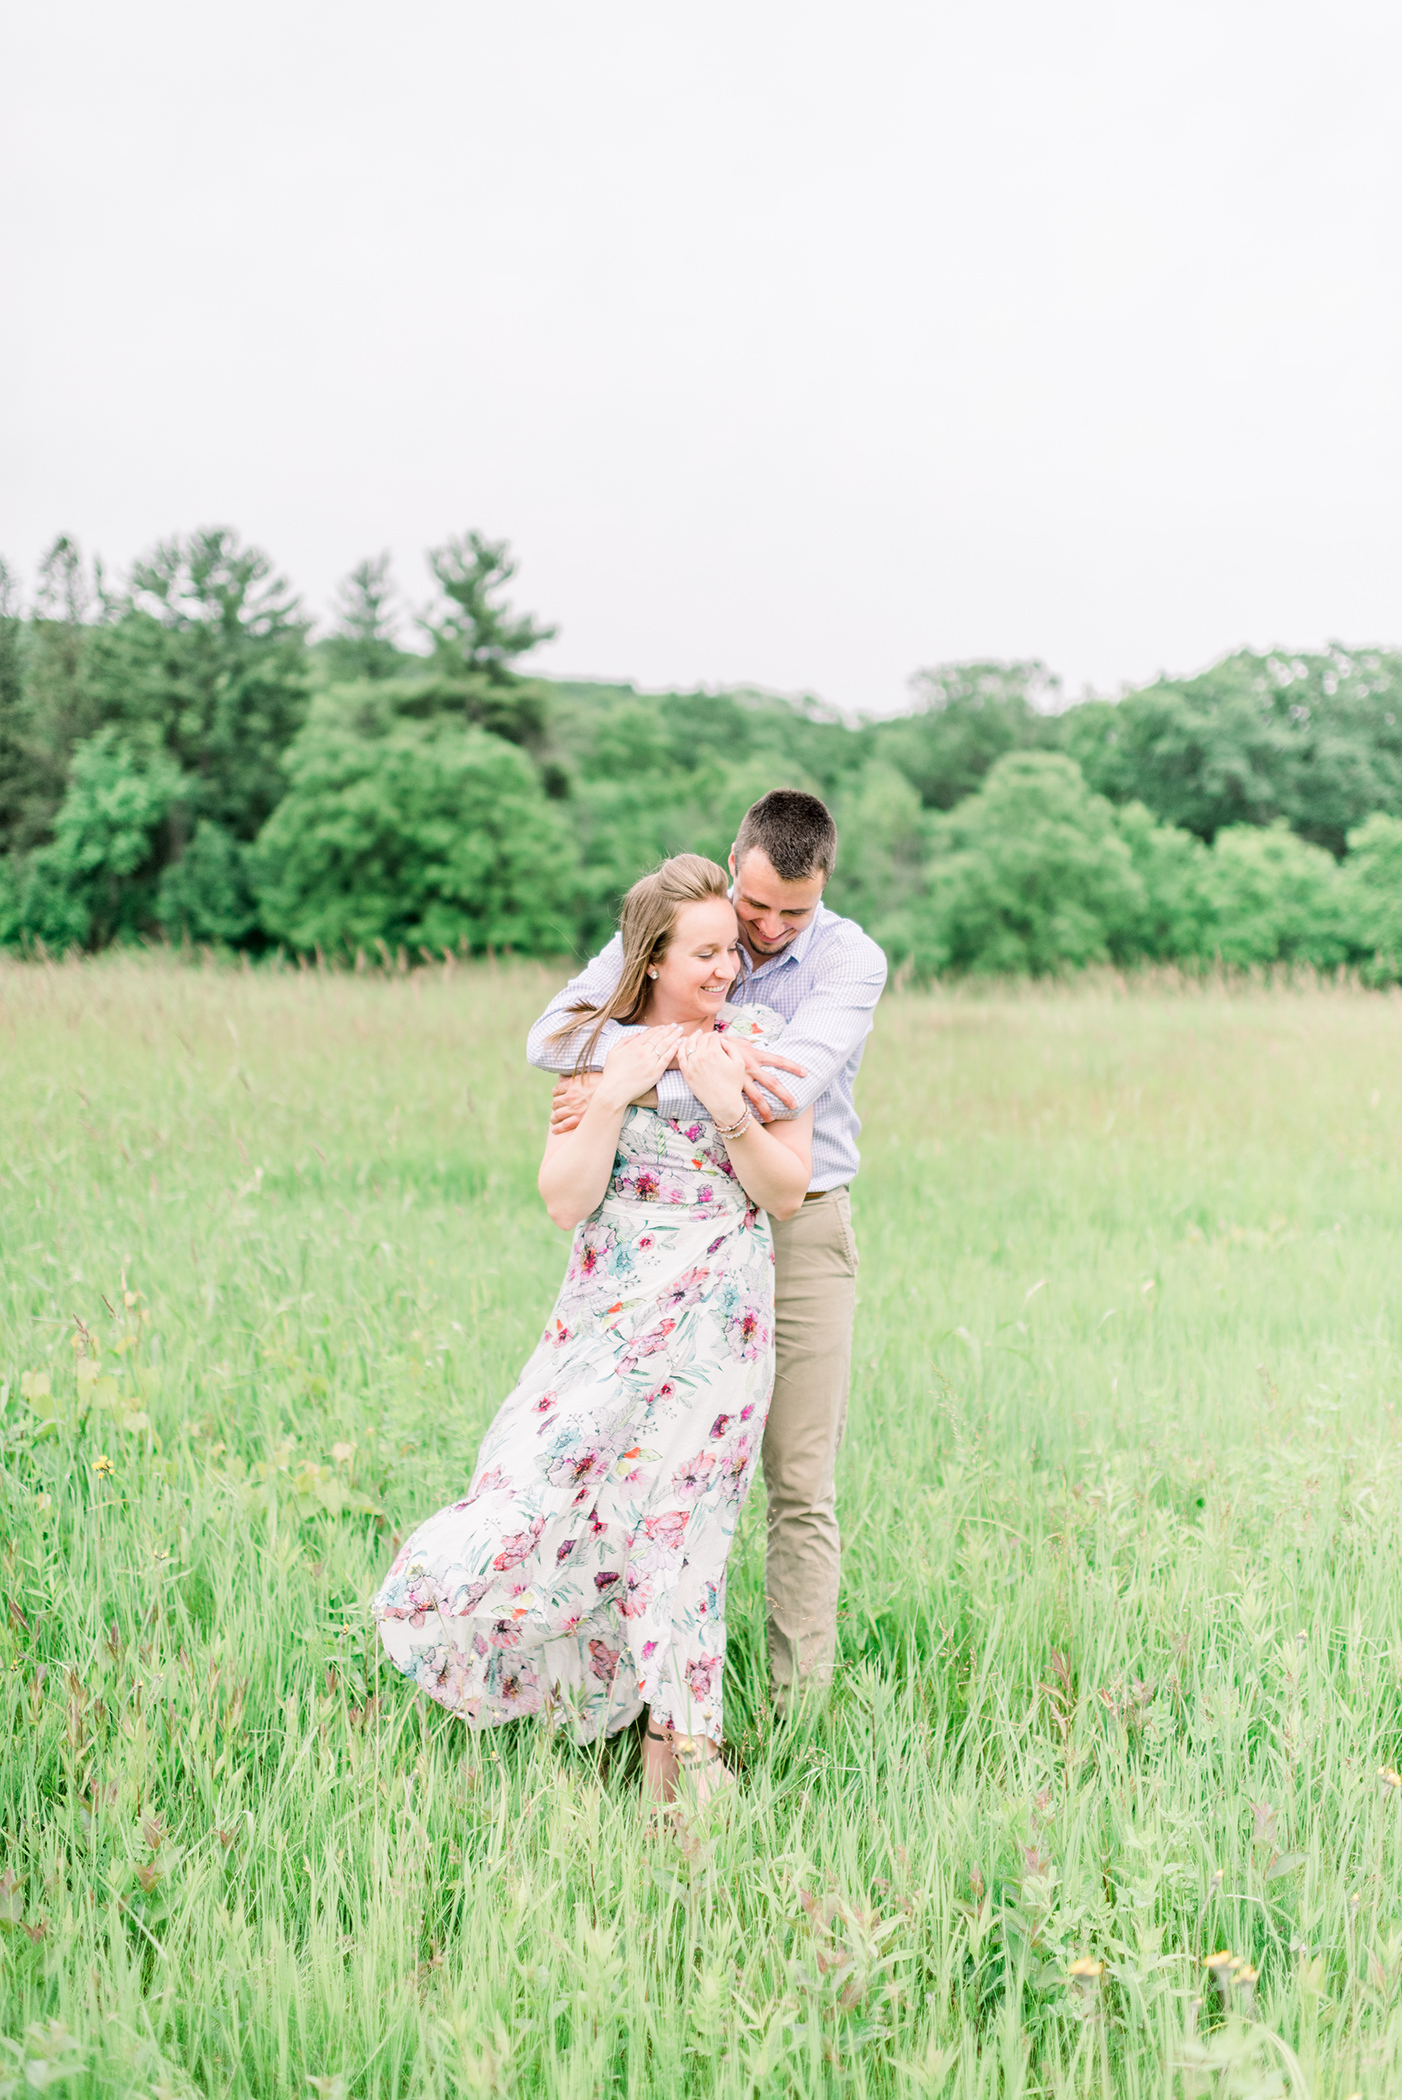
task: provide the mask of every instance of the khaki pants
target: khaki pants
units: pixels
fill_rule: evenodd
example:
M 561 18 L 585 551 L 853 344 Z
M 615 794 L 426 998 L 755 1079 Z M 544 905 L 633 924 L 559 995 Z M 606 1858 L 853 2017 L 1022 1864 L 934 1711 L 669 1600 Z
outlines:
M 835 1467 L 846 1423 L 857 1264 L 848 1190 L 843 1187 L 806 1201 L 792 1219 L 775 1223 L 777 1375 L 761 1454 L 768 1502 L 766 1578 L 770 1674 L 780 1704 L 797 1684 L 825 1684 L 833 1670 L 840 1571 L 840 1539 L 835 1506 Z

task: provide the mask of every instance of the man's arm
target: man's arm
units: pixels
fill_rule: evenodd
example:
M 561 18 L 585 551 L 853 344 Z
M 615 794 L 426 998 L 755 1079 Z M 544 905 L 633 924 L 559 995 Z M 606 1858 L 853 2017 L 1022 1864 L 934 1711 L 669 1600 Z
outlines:
M 564 1072 L 573 1069 L 577 1050 L 574 1035 L 557 1036 L 556 1032 L 571 1018 L 570 1008 L 583 1002 L 595 1008 L 605 1003 L 617 987 L 622 970 L 622 938 L 617 934 L 556 996 L 528 1033 L 527 1061 L 542 1071 Z M 606 1022 L 590 1062 L 600 1069 L 612 1044 L 623 1030 L 617 1021 Z
M 822 971 L 778 1040 L 784 1055 L 804 1068 L 805 1076 L 785 1082 L 795 1107 L 774 1104 L 779 1115 L 800 1113 L 818 1100 L 872 1028 L 874 1011 L 886 983 L 887 963 L 883 951 L 864 934 L 850 945 L 845 942 Z

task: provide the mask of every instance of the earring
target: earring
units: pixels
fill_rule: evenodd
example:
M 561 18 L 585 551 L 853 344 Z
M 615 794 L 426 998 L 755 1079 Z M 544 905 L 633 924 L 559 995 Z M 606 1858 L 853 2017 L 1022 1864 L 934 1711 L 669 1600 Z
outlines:
M 658 974 L 656 968 L 649 968 L 647 974 L 649 978 L 655 980 Z

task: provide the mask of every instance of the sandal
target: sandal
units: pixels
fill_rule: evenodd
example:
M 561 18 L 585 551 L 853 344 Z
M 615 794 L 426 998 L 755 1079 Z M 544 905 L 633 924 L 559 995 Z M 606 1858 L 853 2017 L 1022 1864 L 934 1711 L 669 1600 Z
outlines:
M 736 1786 L 736 1775 L 724 1761 L 720 1746 L 705 1736 L 685 1736 L 673 1733 L 673 1745 L 679 1768 L 679 1776 L 687 1781 L 692 1805 L 700 1810 Z
M 646 1838 L 653 1838 L 660 1835 L 664 1819 L 673 1813 L 672 1803 L 656 1799 L 652 1799 L 644 1795 L 643 1824 L 643 1833 Z M 665 1745 L 669 1741 L 670 1731 L 659 1732 L 647 1726 L 645 1732 L 647 1740 Z

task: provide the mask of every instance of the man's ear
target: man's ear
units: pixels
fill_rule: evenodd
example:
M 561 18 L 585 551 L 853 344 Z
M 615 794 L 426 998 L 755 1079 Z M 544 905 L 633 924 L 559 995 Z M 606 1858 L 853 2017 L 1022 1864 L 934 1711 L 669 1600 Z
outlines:
M 733 846 L 728 856 L 728 868 L 733 883 L 737 878 L 736 864 L 734 847 Z

